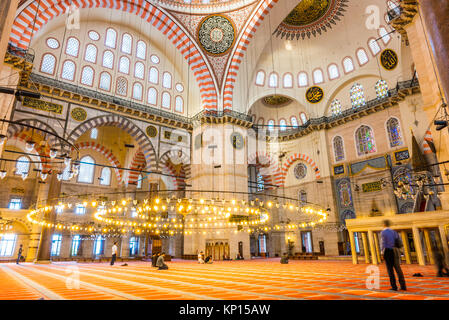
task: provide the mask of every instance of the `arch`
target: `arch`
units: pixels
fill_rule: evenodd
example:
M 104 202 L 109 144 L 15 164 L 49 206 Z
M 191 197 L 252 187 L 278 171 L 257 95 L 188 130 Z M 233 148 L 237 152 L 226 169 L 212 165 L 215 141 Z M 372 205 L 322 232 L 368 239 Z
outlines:
M 138 149 L 136 153 L 134 155 L 132 160 L 130 169 L 134 170 L 132 171 L 127 171 L 129 172 L 127 182 L 127 184 L 135 184 L 137 187 L 137 181 L 139 180 L 139 176 L 141 176 L 140 172 L 137 172 L 144 169 L 145 169 L 147 164 L 145 158 L 144 154 L 143 154 L 141 149 Z
M 59 135 L 57 133 L 52 127 L 45 123 L 37 119 L 20 119 L 22 120 L 18 120 L 14 123 L 9 124 L 8 128 L 7 133 L 8 138 L 12 137 L 17 134 L 25 130 L 26 130 L 27 127 L 21 126 L 21 123 L 28 125 L 51 132 L 55 135 Z M 47 142 L 51 142 L 48 144 L 51 146 L 55 146 L 59 145 L 59 141 L 58 143 L 56 136 L 50 136 L 47 138 Z
M 107 126 L 114 126 L 123 130 L 129 134 L 135 139 L 142 151 L 145 157 L 147 168 L 155 168 L 157 165 L 157 159 L 155 150 L 150 140 L 139 127 L 128 119 L 117 115 L 110 114 L 110 115 L 99 116 L 88 120 L 76 127 L 68 136 L 67 140 L 74 144 L 75 144 L 77 139 L 83 134 L 96 127 Z
M 213 110 L 217 109 L 217 92 L 216 85 L 209 67 L 203 54 L 196 44 L 185 31 L 181 28 L 179 24 L 167 14 L 148 1 L 127 0 L 93 1 L 75 0 L 71 2 L 63 0 L 53 0 L 39 1 L 40 5 L 38 5 L 38 0 L 30 0 L 26 6 L 22 6 L 23 10 L 18 13 L 14 21 L 9 41 L 15 46 L 27 50 L 31 42 L 31 37 L 52 19 L 65 13 L 72 3 L 80 8 L 107 8 L 119 10 L 130 13 L 142 18 L 167 36 L 167 37 L 180 52 L 189 65 L 197 81 L 199 86 L 203 109 L 209 110 Z M 269 0 L 269 2 L 276 2 L 279 0 Z
M 90 149 L 98 152 L 104 156 L 110 162 L 113 167 L 114 165 L 114 170 L 116 174 L 118 182 L 119 184 L 122 180 L 123 170 L 117 169 L 121 167 L 120 161 L 114 155 L 111 150 L 97 143 L 89 141 L 90 142 L 83 142 L 75 144 L 75 145 L 79 150 L 86 149 Z
M 271 189 L 274 187 L 272 185 L 280 186 L 282 179 L 282 174 L 279 165 L 278 161 L 274 157 L 274 156 L 267 152 L 259 151 L 254 153 L 253 153 L 248 156 L 248 164 L 254 164 L 259 172 L 261 174 L 265 184 L 269 184 L 264 189 Z
M 285 186 L 285 180 L 290 167 L 292 166 L 292 164 L 298 160 L 301 160 L 307 162 L 314 170 L 316 179 L 320 179 L 321 177 L 321 173 L 317 165 L 313 159 L 308 156 L 309 155 L 298 153 L 294 153 L 288 157 L 282 168 L 282 175 L 281 186 Z
M 186 180 L 190 178 L 191 174 L 190 157 L 185 154 L 182 150 L 170 150 L 165 153 L 160 157 L 159 162 L 163 172 L 166 173 L 175 175 L 177 177 L 172 177 L 174 182 L 176 190 L 181 190 L 185 189 L 186 184 Z M 181 164 L 181 169 L 178 174 L 175 166 Z

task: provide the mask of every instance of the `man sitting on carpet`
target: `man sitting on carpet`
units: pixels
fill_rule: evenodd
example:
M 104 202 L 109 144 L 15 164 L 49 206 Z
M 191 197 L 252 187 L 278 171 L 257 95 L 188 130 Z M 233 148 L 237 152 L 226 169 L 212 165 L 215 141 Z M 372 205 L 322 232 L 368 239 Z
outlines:
M 212 264 L 213 263 L 212 259 L 212 255 L 210 255 L 206 257 L 204 261 L 204 263 L 208 264 Z
M 157 261 L 156 265 L 158 268 L 158 270 L 167 270 L 168 268 L 169 267 L 165 264 L 164 259 L 165 254 L 163 251 L 158 258 Z
M 288 253 L 284 253 L 280 260 L 280 263 L 283 264 L 288 264 L 289 262 L 289 258 L 287 254 Z

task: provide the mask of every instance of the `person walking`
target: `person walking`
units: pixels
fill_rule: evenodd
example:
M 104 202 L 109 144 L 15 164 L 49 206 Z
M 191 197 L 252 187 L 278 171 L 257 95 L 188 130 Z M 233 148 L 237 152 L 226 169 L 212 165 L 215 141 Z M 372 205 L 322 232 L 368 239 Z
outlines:
M 406 285 L 403 273 L 400 266 L 397 256 L 397 251 L 399 251 L 394 248 L 402 248 L 402 242 L 397 232 L 391 229 L 391 221 L 386 220 L 382 223 L 384 224 L 384 228 L 381 233 L 382 243 L 382 250 L 386 264 L 387 269 L 390 280 L 391 290 L 397 291 L 398 290 L 394 271 L 396 271 L 400 285 L 400 289 L 406 291 Z
M 435 265 L 437 269 L 437 277 L 449 276 L 449 270 L 446 264 L 445 260 L 444 253 L 440 247 L 440 246 L 433 245 L 432 248 L 433 253 L 435 260 Z
M 114 265 L 114 264 L 116 260 L 117 254 L 117 242 L 114 242 L 113 246 L 112 247 L 112 258 L 110 264 L 111 266 Z
M 18 254 L 16 262 L 16 264 L 20 264 L 19 263 L 22 257 L 23 247 L 23 246 L 21 243 L 18 251 Z
M 165 264 L 164 259 L 165 254 L 163 251 L 158 258 L 156 265 L 158 268 L 158 270 L 167 270 L 168 268 L 169 267 Z

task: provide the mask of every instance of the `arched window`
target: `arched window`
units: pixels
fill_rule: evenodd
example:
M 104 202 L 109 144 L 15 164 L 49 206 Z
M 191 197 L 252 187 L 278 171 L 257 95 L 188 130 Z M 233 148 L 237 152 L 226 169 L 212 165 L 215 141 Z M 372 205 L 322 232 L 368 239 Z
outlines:
M 365 99 L 363 86 L 360 84 L 356 83 L 351 87 L 350 92 L 351 103 L 353 108 L 358 108 L 365 105 L 366 103 Z
M 75 76 L 75 68 L 76 70 L 75 63 L 72 61 L 68 60 L 64 62 L 62 71 L 61 76 L 61 78 L 66 80 L 73 81 Z
M 333 140 L 333 145 L 335 160 L 337 162 L 341 161 L 345 159 L 344 149 L 343 138 L 340 136 L 335 136 Z
M 355 134 L 355 138 L 356 142 L 357 152 L 359 156 L 365 155 L 371 153 L 376 152 L 376 150 L 373 132 L 371 128 L 367 126 L 363 125 L 362 126 L 358 128 Z
M 111 75 L 107 72 L 102 72 L 100 76 L 100 79 L 99 88 L 106 91 L 110 91 L 111 89 Z
M 149 73 L 149 82 L 154 84 L 158 84 L 159 76 L 159 72 L 157 68 L 153 67 L 151 67 Z
M 255 84 L 261 86 L 263 86 L 265 83 L 265 72 L 263 71 L 259 71 L 256 76 L 256 79 Z
M 146 58 L 147 50 L 147 46 L 145 42 L 141 40 L 137 42 L 137 47 L 136 54 L 137 58 L 139 58 L 145 60 Z
M 147 101 L 149 104 L 156 105 L 157 103 L 157 90 L 154 88 L 152 87 L 148 89 Z
M 97 57 L 97 48 L 96 46 L 92 44 L 88 44 L 86 48 L 84 59 L 85 61 L 93 63 L 96 63 Z
M 94 72 L 93 68 L 89 66 L 85 66 L 82 71 L 81 82 L 81 83 L 85 85 L 92 86 L 94 81 Z
M 95 162 L 93 158 L 89 156 L 85 156 L 80 160 L 80 164 L 78 178 L 78 182 L 87 183 L 92 183 L 93 181 L 94 176 Z
M 313 73 L 313 76 L 314 84 L 319 84 L 324 82 L 324 78 L 323 73 L 320 69 L 316 69 Z
M 140 173 L 137 179 L 137 189 L 141 189 L 142 187 L 142 180 L 143 178 L 141 174 Z
M 331 112 L 333 116 L 341 114 L 342 110 L 341 102 L 337 99 L 334 99 L 331 104 Z
M 162 108 L 169 109 L 171 108 L 171 97 L 169 93 L 167 92 L 163 92 L 162 95 Z
M 128 33 L 124 33 L 122 37 L 122 42 L 121 51 L 124 53 L 131 54 L 132 46 L 132 37 Z
M 291 120 L 291 125 L 295 127 L 298 127 L 298 122 L 296 117 L 294 116 L 292 116 L 290 120 Z
M 340 76 L 338 68 L 336 64 L 331 64 L 330 66 L 329 64 L 328 71 L 329 75 L 329 79 L 333 80 L 338 78 Z
M 300 119 L 301 119 L 303 125 L 305 125 L 307 122 L 308 121 L 306 116 L 305 113 L 301 113 L 300 115 Z
M 114 55 L 111 51 L 107 50 L 105 51 L 104 52 L 103 57 L 102 66 L 111 69 L 113 69 L 114 59 Z
M 56 58 L 51 54 L 45 54 L 42 58 L 41 66 L 40 71 L 47 74 L 53 75 L 54 73 L 56 62 Z
M 269 131 L 273 131 L 274 129 L 274 124 L 275 126 L 274 120 L 269 120 L 267 124 L 268 125 L 268 129 Z
M 403 144 L 402 140 L 401 131 L 398 119 L 392 117 L 388 120 L 386 125 L 389 139 L 390 143 L 390 147 L 395 147 L 400 146 Z
M 300 87 L 304 87 L 308 86 L 308 77 L 307 73 L 303 72 L 300 72 L 298 75 L 298 86 Z
M 271 73 L 269 77 L 269 81 L 268 85 L 273 88 L 278 87 L 278 76 L 275 72 Z
M 97 139 L 98 135 L 98 130 L 97 128 L 93 128 L 91 131 L 90 136 L 91 139 Z
M 380 27 L 378 32 L 380 37 L 381 37 L 383 42 L 385 43 L 383 44 L 388 44 L 388 43 L 391 39 L 391 37 L 388 32 L 384 27 Z
M 80 43 L 77 38 L 71 37 L 67 39 L 67 44 L 65 53 L 68 55 L 76 57 L 78 56 Z
M 62 180 L 67 181 L 69 181 L 73 176 L 71 171 L 71 167 L 70 166 L 66 166 L 63 171 L 62 174 Z
M 384 80 L 380 80 L 376 82 L 375 89 L 377 97 L 377 98 L 381 99 L 387 97 L 388 95 L 388 86 L 386 81 Z
M 125 96 L 127 95 L 127 80 L 123 77 L 119 77 L 117 80 L 117 82 L 116 93 L 120 95 Z
M 100 183 L 100 185 L 110 185 L 111 181 L 111 169 L 107 167 L 104 167 L 101 172 Z
M 369 61 L 366 51 L 364 49 L 360 49 L 358 50 L 357 51 L 357 57 L 360 65 L 364 65 L 365 64 Z
M 287 124 L 285 119 L 281 119 L 279 122 L 280 128 L 281 131 L 285 131 L 286 130 L 286 126 Z
M 137 62 L 135 65 L 134 75 L 135 77 L 140 79 L 144 79 L 145 73 L 145 65 L 141 62 Z
M 163 75 L 162 86 L 165 88 L 171 89 L 172 87 L 172 77 L 170 73 L 166 72 L 164 72 Z
M 117 32 L 114 30 L 109 28 L 106 32 L 105 45 L 106 46 L 111 48 L 115 48 L 116 46 L 117 36 Z
M 300 190 L 298 195 L 299 197 L 299 201 L 303 203 L 307 203 L 307 192 L 304 190 Z
M 21 156 L 17 159 L 16 163 L 15 168 L 15 174 L 18 175 L 27 174 L 29 173 L 30 165 L 30 160 L 25 156 Z
M 343 66 L 346 73 L 352 72 L 354 69 L 354 65 L 351 57 L 346 57 L 343 61 Z
M 133 86 L 133 91 L 132 96 L 133 94 L 133 99 L 140 100 L 142 100 L 143 92 L 143 88 L 142 84 L 138 83 L 135 83 Z
M 374 56 L 375 56 L 379 53 L 381 49 L 379 45 L 375 39 L 370 39 L 368 43 L 371 51 Z
M 175 111 L 178 112 L 182 113 L 183 111 L 183 101 L 182 97 L 178 96 L 176 96 L 175 101 Z
M 292 74 L 288 73 L 286 73 L 285 75 L 284 73 L 283 82 L 283 87 L 286 88 L 292 88 L 293 86 L 293 78 Z
M 120 58 L 119 65 L 119 72 L 126 74 L 129 74 L 130 66 L 130 61 L 128 57 L 123 56 L 123 57 Z

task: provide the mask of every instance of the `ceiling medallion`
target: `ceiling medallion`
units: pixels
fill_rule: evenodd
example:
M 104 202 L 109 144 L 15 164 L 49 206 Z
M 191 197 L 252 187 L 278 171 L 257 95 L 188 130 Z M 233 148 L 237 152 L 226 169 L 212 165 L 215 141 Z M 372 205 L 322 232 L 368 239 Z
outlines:
M 148 136 L 152 138 L 156 137 L 158 132 L 157 131 L 156 127 L 152 126 L 149 126 L 146 128 L 146 132 Z
M 262 99 L 262 102 L 267 105 L 270 106 L 275 106 L 277 107 L 284 106 L 292 102 L 292 99 L 289 98 L 284 96 L 278 95 L 270 95 L 272 96 L 267 96 Z
M 71 113 L 72 118 L 77 121 L 82 122 L 80 121 L 85 121 L 87 117 L 87 112 L 82 108 L 81 108 L 77 107 L 79 108 L 74 108 Z
M 213 15 L 205 17 L 200 23 L 198 30 L 198 38 L 199 42 L 204 50 L 210 54 L 215 55 L 223 55 L 227 53 L 232 47 L 235 41 L 235 28 L 233 23 L 230 19 L 223 15 Z
M 332 25 L 336 25 L 337 21 L 340 21 L 344 14 L 349 0 L 304 0 L 296 6 L 278 27 L 273 34 L 274 34 L 278 37 L 289 39 L 297 39 L 302 38 L 302 39 L 314 37 L 328 31 L 328 29 L 332 29 Z
M 323 99 L 324 95 L 323 89 L 317 86 L 313 86 L 309 88 L 306 93 L 306 100 L 311 103 L 316 104 L 314 103 L 318 103 Z

